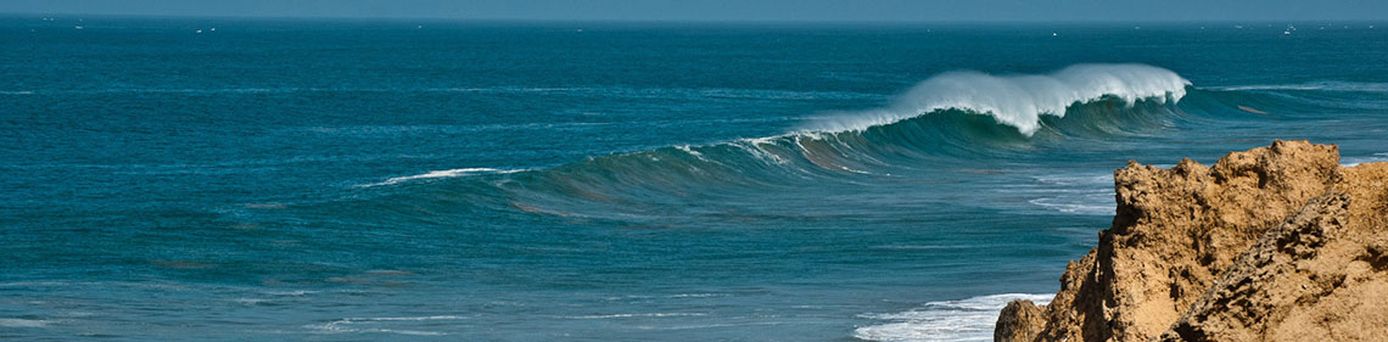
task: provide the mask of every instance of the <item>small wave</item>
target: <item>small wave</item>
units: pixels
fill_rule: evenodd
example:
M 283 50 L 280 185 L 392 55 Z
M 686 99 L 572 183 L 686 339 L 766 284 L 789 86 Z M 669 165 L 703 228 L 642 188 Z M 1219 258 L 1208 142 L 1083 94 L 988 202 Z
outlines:
M 350 318 L 345 320 L 356 322 L 369 322 L 392 321 L 421 321 L 444 320 L 458 320 L 467 319 L 467 317 L 452 315 L 435 315 L 433 316 L 401 317 L 388 317 L 366 318 Z
M 1113 206 L 1090 204 L 1095 202 L 1099 199 L 1107 199 L 1112 197 L 1112 194 L 1106 192 L 1074 196 L 1062 196 L 1032 199 L 1027 202 L 1035 205 L 1055 210 L 1063 213 L 1083 215 L 1095 215 L 1102 216 L 1113 215 L 1115 211 Z
M 668 296 L 668 298 L 704 298 L 721 297 L 725 297 L 729 296 L 728 294 L 706 293 L 689 293 L 685 294 L 677 294 Z
M 1206 87 L 1202 89 L 1222 91 L 1317 91 L 1340 92 L 1388 92 L 1388 83 L 1354 82 L 1332 81 L 1320 81 L 1295 84 L 1269 84 Z
M 262 305 L 271 303 L 272 301 L 268 299 L 256 298 L 235 298 L 233 302 L 244 305 L 251 306 Z
M 302 297 L 311 294 L 318 293 L 318 291 L 296 290 L 294 291 L 269 291 L 261 292 L 264 294 L 274 296 Z
M 856 328 L 853 336 L 861 340 L 892 342 L 923 341 L 991 341 L 993 337 L 993 329 L 1000 309 L 1012 300 L 1030 300 L 1039 304 L 1048 304 L 1053 295 L 1023 294 L 998 294 L 951 301 L 929 302 L 920 308 L 904 312 L 887 314 L 867 314 L 860 317 L 890 322 L 881 324 Z
M 971 249 L 979 247 L 975 245 L 911 245 L 893 244 L 891 245 L 883 245 L 871 246 L 870 248 L 876 249 L 893 250 L 941 250 L 964 249 Z
M 58 281 L 20 281 L 18 282 L 8 282 L 0 283 L 0 288 L 7 287 L 57 287 L 74 285 L 73 283 Z
M 1049 196 L 1030 199 L 1028 203 L 1057 211 L 1062 213 L 1084 215 L 1114 215 L 1112 183 L 1112 174 L 1103 174 L 1069 174 L 1036 176 L 1032 177 L 1040 187 L 1028 186 L 1007 190 L 1045 194 Z
M 977 72 L 952 72 L 939 75 L 922 82 L 896 100 L 895 104 L 886 108 L 840 115 L 808 125 L 805 130 L 834 132 L 859 131 L 945 110 L 958 110 L 991 115 L 999 122 L 1013 127 L 1029 137 L 1041 127 L 1041 115 L 1064 116 L 1067 108 L 1077 103 L 1095 102 L 1108 97 L 1115 97 L 1131 104 L 1143 99 L 1179 101 L 1190 82 L 1170 70 L 1141 64 L 1083 64 L 1068 67 L 1049 75 L 996 76 Z
M 0 95 L 32 95 L 35 93 L 32 91 L 0 91 Z
M 702 153 L 696 150 L 692 149 L 690 145 L 684 144 L 686 145 L 678 145 L 674 147 L 701 160 L 708 161 L 704 157 Z
M 243 207 L 251 209 L 283 209 L 287 207 L 284 203 L 272 202 L 266 202 L 264 203 L 247 203 L 243 204 Z
M 11 328 L 41 328 L 46 327 L 55 322 L 48 320 L 25 319 L 11 318 L 0 318 L 0 327 Z
M 605 298 L 605 300 L 612 301 L 635 300 L 647 300 L 657 298 L 671 298 L 675 299 L 690 298 L 702 298 L 725 297 L 732 296 L 729 294 L 707 293 L 683 293 L 679 294 L 667 295 L 662 296 L 648 295 L 629 295 L 609 297 Z M 578 316 L 569 316 L 565 318 L 574 318 Z M 584 316 L 588 318 L 592 316 Z
M 602 319 L 625 318 L 648 318 L 671 317 L 692 317 L 705 316 L 708 314 L 700 313 L 625 313 L 621 314 L 590 315 L 574 316 L 564 316 L 561 318 L 574 319 Z
M 1104 173 L 1105 174 L 1083 175 L 1057 175 L 1035 176 L 1033 177 L 1036 181 L 1044 184 L 1068 186 L 1073 185 L 1100 186 L 1101 188 L 1111 186 L 1113 181 L 1112 174 Z
M 390 178 L 381 182 L 362 185 L 357 187 L 372 187 L 392 185 L 410 181 L 426 179 L 443 178 L 449 178 L 485 174 L 507 174 L 528 171 L 527 169 L 506 169 L 484 168 L 461 168 L 459 169 L 437 170 L 415 175 Z
M 1388 151 L 1383 153 L 1375 153 L 1371 156 L 1357 157 L 1346 157 L 1342 158 L 1341 166 L 1352 167 L 1365 163 L 1388 162 Z
M 707 324 L 686 325 L 668 326 L 663 326 L 659 327 L 653 326 L 638 326 L 637 329 L 648 330 L 663 330 L 667 331 L 682 330 L 687 330 L 710 329 L 736 327 L 758 326 L 777 325 L 785 324 L 785 322 L 773 321 L 768 322 L 755 322 L 733 323 Z
M 437 315 L 435 316 L 405 317 L 348 318 L 342 319 L 321 324 L 307 325 L 303 327 L 322 333 L 332 334 L 347 333 L 381 333 L 420 336 L 442 336 L 448 334 L 442 332 L 402 329 L 358 327 L 363 325 L 380 324 L 387 322 L 404 322 L 450 320 L 460 320 L 467 319 L 467 317 L 450 315 Z

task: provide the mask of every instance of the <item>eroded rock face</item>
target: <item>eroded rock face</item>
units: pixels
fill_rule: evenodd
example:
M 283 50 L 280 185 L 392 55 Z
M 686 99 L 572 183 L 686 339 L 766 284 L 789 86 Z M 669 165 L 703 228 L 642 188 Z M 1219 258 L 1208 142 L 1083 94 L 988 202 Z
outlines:
M 1004 307 L 995 328 L 995 340 L 1006 342 L 1016 342 L 1031 341 L 1036 338 L 1045 324 L 1044 311 L 1030 300 L 1016 300 Z
M 1186 159 L 1169 170 L 1132 163 L 1115 173 L 1118 207 L 1112 228 L 1101 232 L 1098 246 L 1082 259 L 1070 263 L 1061 279 L 1061 290 L 1037 320 L 1024 317 L 1029 310 L 1005 310 L 999 322 L 1032 322 L 1023 327 L 998 325 L 996 340 L 1034 341 L 1265 340 L 1329 339 L 1344 340 L 1388 338 L 1388 224 L 1388 162 L 1341 168 L 1336 146 L 1278 141 L 1271 146 L 1227 155 L 1210 168 Z

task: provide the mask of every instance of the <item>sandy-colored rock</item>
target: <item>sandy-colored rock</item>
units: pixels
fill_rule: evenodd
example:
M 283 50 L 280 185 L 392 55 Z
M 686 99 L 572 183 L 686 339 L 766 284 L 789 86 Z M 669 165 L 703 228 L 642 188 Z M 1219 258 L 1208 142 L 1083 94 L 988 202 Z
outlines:
M 1230 340 L 1246 341 L 1259 339 L 1269 326 L 1282 321 L 1292 308 L 1301 303 L 1314 302 L 1334 291 L 1344 281 L 1343 274 L 1327 274 L 1314 271 L 1316 258 L 1329 239 L 1343 233 L 1348 216 L 1348 195 L 1334 193 L 1314 200 L 1299 213 L 1279 227 L 1270 231 L 1217 281 L 1161 339 L 1167 341 Z
M 1269 147 L 1231 153 L 1209 168 L 1187 159 L 1169 170 L 1131 163 L 1115 173 L 1118 209 L 1111 228 L 1101 232 L 1098 246 L 1082 259 L 1070 263 L 1061 278 L 1061 290 L 1043 314 L 1040 333 L 1031 338 L 1015 325 L 994 335 L 999 340 L 1074 341 L 1119 341 L 1376 340 L 1388 339 L 1388 210 L 1388 163 L 1366 164 L 1349 168 L 1340 167 L 1337 147 L 1279 140 Z M 1004 311 L 1004 316 L 1029 315 L 1023 310 Z M 1000 321 L 1019 322 L 1027 317 L 1000 317 Z
M 1033 341 L 1045 325 L 1044 311 L 1030 300 L 1017 300 L 1010 303 L 1004 307 L 995 328 L 994 339 L 998 341 L 1010 342 Z

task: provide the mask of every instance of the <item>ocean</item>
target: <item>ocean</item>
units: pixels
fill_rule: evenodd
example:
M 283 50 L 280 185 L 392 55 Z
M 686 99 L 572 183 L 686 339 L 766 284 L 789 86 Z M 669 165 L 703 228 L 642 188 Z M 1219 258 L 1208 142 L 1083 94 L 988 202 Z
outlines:
M 1346 164 L 1388 160 L 1388 26 L 1368 22 L 1071 24 L 880 24 L 509 22 L 41 16 L 7 14 L 0 23 L 0 260 L 0 338 L 15 340 L 172 340 L 989 341 L 997 309 L 1012 298 L 1047 300 L 1067 262 L 1088 252 L 1113 215 L 1112 171 L 1132 161 L 1168 166 L 1188 157 L 1207 164 L 1228 153 L 1291 138 L 1338 144 Z

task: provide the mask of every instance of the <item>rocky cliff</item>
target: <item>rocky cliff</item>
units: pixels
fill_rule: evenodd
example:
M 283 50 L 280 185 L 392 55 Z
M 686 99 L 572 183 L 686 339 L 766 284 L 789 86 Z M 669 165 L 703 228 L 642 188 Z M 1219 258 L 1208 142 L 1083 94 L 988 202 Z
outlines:
M 1099 245 L 1082 258 L 1070 263 L 1061 278 L 1061 288 L 1050 305 L 1039 307 L 1029 302 L 1013 302 L 1002 312 L 994 337 L 1000 341 L 1207 341 L 1312 340 L 1325 341 L 1388 340 L 1388 162 L 1341 167 L 1337 146 L 1279 140 L 1269 147 L 1229 154 L 1210 167 L 1186 159 L 1169 170 L 1133 163 L 1115 172 L 1117 211 L 1112 227 L 1100 233 Z

